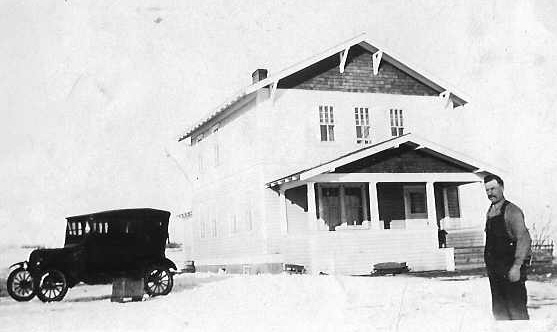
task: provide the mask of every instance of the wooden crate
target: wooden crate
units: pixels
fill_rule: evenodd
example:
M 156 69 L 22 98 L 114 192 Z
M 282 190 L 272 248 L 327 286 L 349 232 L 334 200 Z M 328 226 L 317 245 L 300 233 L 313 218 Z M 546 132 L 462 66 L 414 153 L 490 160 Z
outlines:
M 301 274 L 305 273 L 305 268 L 303 265 L 291 264 L 284 264 L 284 271 L 290 274 Z
M 373 274 L 383 275 L 390 274 L 394 275 L 397 274 L 409 272 L 409 269 L 406 263 L 407 262 L 383 262 L 385 263 L 380 263 L 373 265 Z
M 144 293 L 144 282 L 143 278 L 138 278 L 121 277 L 113 279 L 112 290 L 111 302 L 119 302 L 142 301 Z

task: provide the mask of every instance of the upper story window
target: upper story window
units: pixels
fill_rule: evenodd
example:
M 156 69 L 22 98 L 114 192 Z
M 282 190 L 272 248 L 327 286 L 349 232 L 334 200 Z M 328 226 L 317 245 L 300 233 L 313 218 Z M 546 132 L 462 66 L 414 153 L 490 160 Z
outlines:
M 333 106 L 324 106 L 320 105 L 319 108 L 320 130 L 321 136 L 321 141 L 334 141 L 334 123 Z
M 370 126 L 369 116 L 369 112 L 368 108 L 356 107 L 354 115 L 355 115 L 356 137 L 356 143 L 362 144 L 367 144 L 371 143 Z
M 392 137 L 395 137 L 400 136 L 404 134 L 403 113 L 404 112 L 400 109 L 390 109 L 390 117 L 391 133 Z

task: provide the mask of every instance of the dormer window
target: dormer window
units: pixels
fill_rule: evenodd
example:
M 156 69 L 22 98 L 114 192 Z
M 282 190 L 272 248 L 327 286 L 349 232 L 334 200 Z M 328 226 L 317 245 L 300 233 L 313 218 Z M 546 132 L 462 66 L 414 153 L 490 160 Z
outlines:
M 319 108 L 320 130 L 321 136 L 321 141 L 334 141 L 334 123 L 333 106 L 324 106 L 320 105 Z
M 404 134 L 403 115 L 403 111 L 400 109 L 390 109 L 390 117 L 391 133 L 392 137 L 402 136 Z
M 355 115 L 356 137 L 356 143 L 361 144 L 367 144 L 371 143 L 370 126 L 369 116 L 369 112 L 368 108 L 356 107 L 354 115 Z

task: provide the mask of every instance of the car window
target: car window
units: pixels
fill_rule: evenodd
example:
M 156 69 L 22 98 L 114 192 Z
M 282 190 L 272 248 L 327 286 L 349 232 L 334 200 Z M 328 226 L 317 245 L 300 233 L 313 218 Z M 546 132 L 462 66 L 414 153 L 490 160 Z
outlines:
M 83 235 L 87 233 L 89 229 L 88 228 L 86 222 L 82 222 L 74 221 L 73 222 L 69 222 L 67 223 L 68 231 L 69 235 L 78 236 Z
M 96 221 L 94 221 L 89 223 L 90 225 L 91 232 L 93 232 L 101 234 L 108 234 L 109 225 L 108 222 Z
M 143 223 L 141 222 L 131 220 L 125 222 L 124 233 L 127 234 L 139 234 L 143 231 L 142 230 Z

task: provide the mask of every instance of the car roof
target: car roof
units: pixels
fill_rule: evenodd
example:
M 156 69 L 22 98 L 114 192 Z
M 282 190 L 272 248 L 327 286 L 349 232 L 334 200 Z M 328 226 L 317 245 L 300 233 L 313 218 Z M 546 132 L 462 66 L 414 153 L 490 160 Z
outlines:
M 160 221 L 160 219 L 169 220 L 170 212 L 163 210 L 148 208 L 135 208 L 131 209 L 123 209 L 102 211 L 93 213 L 74 216 L 67 217 L 66 220 L 69 221 L 83 221 L 88 220 L 103 219 L 103 221 L 110 221 L 115 219 L 124 218 L 134 218 L 129 221 L 146 221 L 150 220 L 155 221 Z

